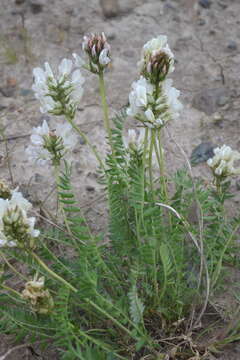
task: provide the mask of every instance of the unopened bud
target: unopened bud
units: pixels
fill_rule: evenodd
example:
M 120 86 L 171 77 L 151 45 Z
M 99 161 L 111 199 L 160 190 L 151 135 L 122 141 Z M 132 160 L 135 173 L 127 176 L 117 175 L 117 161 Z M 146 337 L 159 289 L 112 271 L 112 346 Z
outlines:
M 169 57 L 167 53 L 163 51 L 158 52 L 150 55 L 146 57 L 143 68 L 142 69 L 142 74 L 145 78 L 149 79 L 151 83 L 159 83 L 159 82 L 164 80 L 168 74 L 169 72 L 170 67 L 172 63 L 173 59 Z
M 104 33 L 100 34 L 92 34 L 89 36 L 84 36 L 84 39 L 82 47 L 83 49 L 87 54 L 89 58 L 89 70 L 94 73 L 99 73 L 105 69 L 110 62 L 111 61 L 110 54 L 110 46 L 107 42 L 106 37 Z

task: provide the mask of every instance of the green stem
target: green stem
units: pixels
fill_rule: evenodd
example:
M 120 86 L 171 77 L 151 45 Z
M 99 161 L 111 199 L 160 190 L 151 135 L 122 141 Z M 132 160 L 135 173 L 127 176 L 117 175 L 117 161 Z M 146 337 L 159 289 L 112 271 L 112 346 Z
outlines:
M 149 153 L 149 157 L 148 161 L 149 165 L 149 173 L 150 187 L 153 199 L 154 202 L 155 200 L 153 182 L 153 177 L 152 160 L 153 148 L 154 144 L 155 132 L 153 128 L 151 131 L 151 137 Z
M 169 199 L 167 185 L 165 171 L 165 161 L 164 156 L 163 149 L 161 141 L 161 131 L 159 128 L 158 133 L 159 152 L 160 154 L 160 172 L 161 180 L 164 196 L 164 200 L 168 205 L 169 203 Z M 168 214 L 170 229 L 172 226 L 172 217 L 171 213 L 168 212 Z
M 4 290 L 5 290 L 9 292 L 11 292 L 16 296 L 20 297 L 21 299 L 21 294 L 17 291 L 3 284 L 0 285 Z
M 83 331 L 79 328 L 77 330 L 80 336 L 82 336 L 88 340 L 86 341 L 89 341 L 95 344 L 96 345 L 109 353 L 113 351 L 112 350 L 106 346 L 103 342 L 99 341 L 95 338 L 91 336 L 90 336 Z M 127 359 L 123 357 L 115 352 L 114 351 L 114 355 L 118 358 L 124 360 L 126 360 Z
M 102 70 L 99 74 L 99 86 L 100 94 L 102 102 L 102 105 L 104 117 L 104 126 L 107 133 L 108 139 L 109 137 L 109 141 L 111 148 L 113 155 L 114 153 L 114 149 L 112 139 L 112 133 L 110 125 L 109 117 L 108 108 L 106 97 L 106 93 L 104 79 L 104 74 Z
M 38 255 L 31 251 L 30 253 L 33 257 L 38 263 L 40 265 L 54 278 L 61 282 L 62 283 L 71 290 L 75 292 L 79 291 L 64 279 L 57 274 L 46 265 L 38 256 Z
M 10 263 L 2 252 L 0 250 L 0 255 L 11 270 L 14 272 L 21 278 L 25 281 L 28 281 L 28 279 L 14 268 L 14 266 L 10 264 Z
M 93 146 L 86 135 L 80 129 L 69 116 L 65 116 L 67 120 L 71 125 L 74 130 L 81 136 L 90 148 L 94 154 L 99 163 L 100 167 L 104 170 L 105 169 L 103 161 L 102 161 L 100 156 L 98 152 L 95 147 L 96 146 Z
M 114 318 L 104 310 L 101 308 L 99 306 L 89 299 L 87 299 L 87 302 L 90 304 L 97 310 L 101 313 L 108 318 L 116 325 L 129 335 L 130 337 L 135 339 L 130 331 L 117 320 Z
M 143 225 L 144 227 L 144 216 L 143 211 L 144 207 L 144 203 L 145 185 L 145 171 L 147 159 L 148 140 L 148 132 L 149 130 L 146 126 L 145 130 L 144 145 L 144 147 L 142 159 L 142 195 L 141 213 L 141 216 Z
M 163 188 L 165 199 L 164 199 L 168 204 L 168 193 L 166 184 L 165 169 L 165 164 L 163 150 L 161 142 L 161 133 L 159 129 L 158 134 L 159 151 L 160 155 L 160 174 Z

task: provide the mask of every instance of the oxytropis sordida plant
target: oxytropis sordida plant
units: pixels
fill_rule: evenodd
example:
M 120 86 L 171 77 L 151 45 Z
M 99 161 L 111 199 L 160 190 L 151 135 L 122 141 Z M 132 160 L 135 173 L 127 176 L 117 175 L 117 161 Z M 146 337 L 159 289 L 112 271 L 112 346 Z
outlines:
M 170 176 L 165 162 L 164 131 L 169 122 L 178 120 L 182 105 L 178 99 L 180 92 L 172 86 L 172 81 L 169 77 L 174 70 L 174 56 L 169 47 L 166 36 L 161 35 L 147 42 L 143 47 L 139 64 L 139 79 L 133 83 L 129 98 L 129 106 L 114 118 L 110 120 L 105 89 L 104 74 L 111 60 L 110 47 L 104 34 L 93 34 L 84 38 L 82 48 L 85 58 L 73 53 L 73 59 L 63 59 L 55 72 L 47 62 L 43 68 L 33 69 L 34 81 L 33 89 L 40 104 L 40 111 L 55 119 L 34 128 L 26 152 L 29 160 L 41 166 L 51 166 L 56 183 L 58 202 L 58 213 L 47 229 L 35 230 L 35 217 L 30 217 L 31 205 L 17 189 L 11 191 L 5 182 L 0 182 L 0 254 L 4 264 L 1 277 L 2 294 L 1 298 L 2 331 L 19 332 L 19 338 L 32 334 L 32 341 L 50 342 L 59 349 L 59 358 L 67 359 L 203 359 L 219 346 L 239 338 L 237 325 L 229 326 L 221 339 L 214 338 L 214 326 L 221 326 L 222 316 L 215 311 L 214 323 L 210 321 L 208 330 L 202 326 L 207 309 L 214 308 L 214 297 L 225 274 L 225 264 L 235 262 L 233 249 L 240 218 L 228 219 L 224 201 L 232 196 L 229 192 L 230 178 L 240 173 L 239 169 L 234 168 L 234 161 L 240 159 L 240 154 L 225 145 L 214 150 L 214 156 L 207 162 L 212 172 L 212 181 L 193 180 L 191 168 L 179 168 Z M 83 138 L 98 160 L 101 178 L 105 185 L 109 223 L 104 242 L 102 234 L 93 234 L 75 197 L 71 182 L 71 166 L 67 156 L 78 143 L 78 135 Z M 97 149 L 76 123 L 77 108 L 83 94 L 84 72 L 89 72 L 98 78 L 108 150 L 105 162 Z M 124 121 L 127 116 L 136 120 L 137 129 L 124 130 Z M 190 210 L 194 206 L 197 220 L 192 222 Z M 208 342 L 203 340 L 207 330 L 212 336 Z M 15 277 L 20 280 L 20 286 L 14 287 Z

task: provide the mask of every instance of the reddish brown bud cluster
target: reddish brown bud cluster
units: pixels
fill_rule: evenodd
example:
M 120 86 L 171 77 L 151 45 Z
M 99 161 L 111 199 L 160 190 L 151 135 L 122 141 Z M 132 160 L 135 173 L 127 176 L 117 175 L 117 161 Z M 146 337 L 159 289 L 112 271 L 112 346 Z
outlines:
M 104 33 L 100 34 L 92 34 L 89 36 L 84 36 L 82 47 L 89 57 L 90 63 L 90 70 L 95 73 L 98 73 L 106 67 L 111 60 L 110 57 L 110 45 L 108 44 Z
M 145 61 L 145 65 L 142 70 L 142 73 L 144 77 L 148 79 L 153 83 L 157 82 L 162 81 L 166 78 L 167 74 L 168 74 L 172 59 L 163 51 L 159 51 L 153 55 L 151 54 Z

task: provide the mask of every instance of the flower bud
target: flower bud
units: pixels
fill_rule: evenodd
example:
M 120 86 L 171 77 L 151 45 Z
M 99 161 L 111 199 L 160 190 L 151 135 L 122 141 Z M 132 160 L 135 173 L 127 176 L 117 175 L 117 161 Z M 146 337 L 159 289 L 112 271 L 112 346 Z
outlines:
M 104 33 L 100 34 L 92 34 L 89 36 L 84 36 L 84 38 L 82 46 L 83 50 L 85 51 L 89 58 L 89 70 L 94 73 L 97 74 L 101 72 L 107 67 L 111 60 L 110 55 L 110 45 L 108 44 Z
M 150 80 L 151 83 L 156 84 L 157 84 L 165 79 L 169 71 L 172 60 L 165 51 L 160 51 L 154 54 L 150 54 L 146 59 L 144 65 L 142 69 L 142 74 L 145 78 Z

